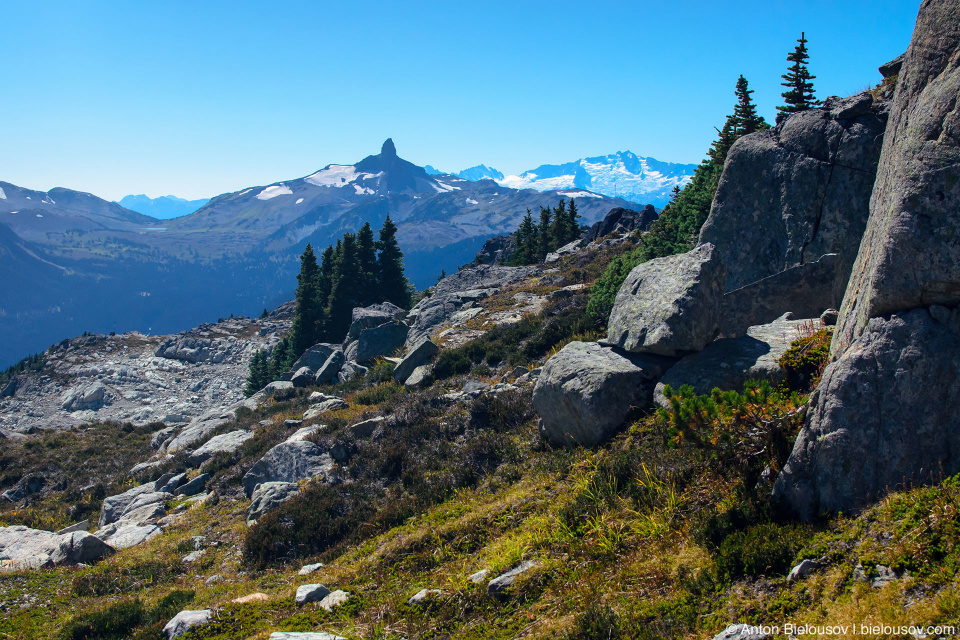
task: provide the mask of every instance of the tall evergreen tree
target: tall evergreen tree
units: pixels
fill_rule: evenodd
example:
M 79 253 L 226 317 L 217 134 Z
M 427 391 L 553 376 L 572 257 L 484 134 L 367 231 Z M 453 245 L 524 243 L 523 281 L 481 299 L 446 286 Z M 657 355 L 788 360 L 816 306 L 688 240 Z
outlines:
M 577 208 L 575 201 L 575 199 L 571 198 L 567 211 L 568 225 L 567 225 L 569 233 L 568 242 L 572 241 L 580 236 L 580 228 L 579 221 L 581 217 Z
M 271 381 L 269 374 L 266 352 L 261 350 L 255 353 L 249 365 L 249 373 L 247 379 L 247 385 L 244 392 L 246 397 L 250 397 L 259 391 Z
M 318 295 L 321 304 L 324 309 L 327 307 L 332 287 L 334 263 L 334 255 L 335 251 L 333 245 L 328 245 L 326 249 L 322 253 L 319 272 Z
M 411 297 L 407 279 L 404 275 L 403 254 L 396 239 L 397 228 L 388 215 L 379 233 L 377 248 L 379 252 L 377 264 L 378 268 L 379 292 L 378 301 L 388 301 L 402 308 L 410 308 Z
M 552 239 L 551 243 L 554 249 L 561 247 L 566 243 L 566 239 L 568 235 L 568 221 L 565 201 L 561 198 L 557 206 L 553 207 L 553 220 L 551 232 Z
M 734 108 L 733 118 L 737 136 L 745 135 L 770 128 L 764 118 L 757 113 L 756 107 L 751 99 L 751 95 L 754 91 L 749 89 L 747 79 L 741 74 L 737 82 L 735 91 L 738 101 Z
M 377 278 L 377 265 L 376 244 L 369 222 L 365 222 L 358 232 L 356 237 L 359 278 L 360 304 L 367 305 L 382 302 L 376 299 Z
M 553 242 L 552 227 L 552 215 L 551 208 L 540 206 L 540 218 L 538 230 L 537 262 L 542 262 L 548 253 L 552 251 L 556 248 Z
M 335 258 L 331 292 L 327 306 L 327 326 L 326 337 L 332 341 L 342 340 L 349 328 L 352 318 L 352 309 L 358 305 L 361 276 L 359 265 L 356 235 L 348 233 L 343 236 L 339 254 Z
M 786 104 L 776 108 L 781 113 L 788 114 L 803 111 L 817 106 L 820 102 L 815 99 L 812 81 L 816 76 L 811 75 L 807 67 L 809 56 L 806 46 L 807 41 L 803 31 L 794 51 L 787 56 L 787 61 L 792 63 L 788 68 L 788 72 L 781 77 L 786 81 L 780 84 L 788 89 L 782 95 Z
M 271 355 L 268 366 L 268 372 L 270 380 L 278 380 L 281 376 L 292 364 L 296 358 L 292 356 L 289 337 L 284 337 L 274 348 Z
M 308 243 L 301 257 L 301 267 L 297 278 L 298 284 L 296 292 L 297 305 L 290 333 L 292 350 L 296 357 L 318 342 L 323 330 L 324 318 L 324 312 L 318 289 L 319 281 L 319 269 L 312 246 Z
M 528 208 L 524 217 L 516 232 L 516 246 L 511 257 L 511 264 L 518 266 L 532 264 L 537 262 L 539 232 L 532 219 L 532 211 Z
M 671 190 L 670 195 L 668 206 L 676 204 L 678 200 L 681 193 L 681 189 L 679 185 L 675 185 L 673 189 Z

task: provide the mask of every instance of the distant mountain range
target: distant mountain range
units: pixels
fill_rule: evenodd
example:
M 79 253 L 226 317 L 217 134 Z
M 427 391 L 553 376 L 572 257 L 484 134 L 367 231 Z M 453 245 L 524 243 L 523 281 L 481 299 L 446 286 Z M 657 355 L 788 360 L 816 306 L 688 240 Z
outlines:
M 576 198 L 585 225 L 599 220 L 613 207 L 636 207 L 632 202 L 570 187 L 545 190 L 507 188 L 490 179 L 470 180 L 451 174 L 433 174 L 399 157 L 392 140 L 386 140 L 380 152 L 351 165 L 329 165 L 305 177 L 249 188 L 215 197 L 191 214 L 166 220 L 142 214 L 89 194 L 60 188 L 41 193 L 0 181 L 0 255 L 0 322 L 0 368 L 61 339 L 87 331 L 100 332 L 136 330 L 152 333 L 173 332 L 233 313 L 252 316 L 292 298 L 300 254 L 307 242 L 321 248 L 368 222 L 378 230 L 388 213 L 396 223 L 408 278 L 420 288 L 433 284 L 442 269 L 450 273 L 471 260 L 487 238 L 515 230 L 526 210 L 555 205 L 561 199 Z
M 675 186 L 684 186 L 691 178 L 697 165 L 662 162 L 650 157 L 642 157 L 628 151 L 603 156 L 591 157 L 557 165 L 543 165 L 516 175 L 505 176 L 499 171 L 482 164 L 453 174 L 466 180 L 477 181 L 485 179 L 493 180 L 502 186 L 518 189 L 536 189 L 542 191 L 579 188 L 610 197 L 620 198 L 640 204 L 652 204 L 660 209 L 668 202 L 670 193 Z M 424 169 L 429 173 L 437 175 L 441 172 L 428 165 Z
M 128 209 L 162 220 L 185 216 L 197 210 L 209 201 L 209 199 L 187 200 L 171 195 L 154 198 L 142 195 L 127 195 L 117 203 Z

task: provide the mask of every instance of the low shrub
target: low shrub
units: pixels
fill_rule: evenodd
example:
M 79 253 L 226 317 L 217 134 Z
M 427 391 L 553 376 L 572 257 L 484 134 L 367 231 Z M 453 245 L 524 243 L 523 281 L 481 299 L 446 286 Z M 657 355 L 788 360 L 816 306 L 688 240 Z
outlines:
M 156 584 L 174 580 L 176 576 L 183 573 L 183 567 L 179 562 L 173 563 L 157 560 L 146 560 L 139 563 L 119 567 L 105 564 L 79 573 L 72 579 L 72 591 L 77 596 L 97 596 L 126 593 L 137 590 L 148 584 Z
M 733 533 L 726 537 L 720 545 L 716 555 L 716 571 L 719 579 L 728 582 L 744 577 L 755 577 L 763 575 L 780 575 L 786 573 L 792 565 L 792 560 L 808 541 L 811 536 L 811 530 L 808 526 L 797 524 L 762 523 Z
M 819 384 L 820 379 L 829 361 L 829 355 L 832 336 L 832 328 L 816 329 L 812 327 L 807 330 L 808 334 L 794 341 L 786 352 L 780 357 L 779 362 L 786 372 L 786 377 L 781 386 L 785 391 L 795 391 L 803 393 L 808 393 Z
M 640 250 L 636 249 L 613 258 L 591 289 L 590 297 L 585 310 L 595 322 L 605 326 L 609 319 L 615 299 L 623 283 L 633 268 L 643 262 Z

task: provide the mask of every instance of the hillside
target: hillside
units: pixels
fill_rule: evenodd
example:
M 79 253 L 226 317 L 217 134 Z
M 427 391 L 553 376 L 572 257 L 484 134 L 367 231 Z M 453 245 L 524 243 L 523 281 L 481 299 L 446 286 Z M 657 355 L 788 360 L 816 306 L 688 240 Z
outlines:
M 380 152 L 352 165 L 330 165 L 305 177 L 217 196 L 192 214 L 161 222 L 87 194 L 59 189 L 44 194 L 1 183 L 5 197 L 0 200 L 0 219 L 22 242 L 30 242 L 38 259 L 63 267 L 63 285 L 48 288 L 46 280 L 31 282 L 16 277 L 11 265 L 0 266 L 0 273 L 9 274 L 10 296 L 3 305 L 19 310 L 19 316 L 0 316 L 0 365 L 7 366 L 50 343 L 88 331 L 100 332 L 136 330 L 153 334 L 174 332 L 233 313 L 253 315 L 291 299 L 298 256 L 308 242 L 324 248 L 347 232 L 355 232 L 366 222 L 379 229 L 388 214 L 397 224 L 408 277 L 420 289 L 434 283 L 442 271 L 452 272 L 471 260 L 486 238 L 514 230 L 527 209 L 556 205 L 559 200 L 576 198 L 585 224 L 593 223 L 615 206 L 630 206 L 622 199 L 607 198 L 581 189 L 544 191 L 507 189 L 487 180 L 473 182 L 445 174 L 433 176 L 399 157 L 390 139 Z

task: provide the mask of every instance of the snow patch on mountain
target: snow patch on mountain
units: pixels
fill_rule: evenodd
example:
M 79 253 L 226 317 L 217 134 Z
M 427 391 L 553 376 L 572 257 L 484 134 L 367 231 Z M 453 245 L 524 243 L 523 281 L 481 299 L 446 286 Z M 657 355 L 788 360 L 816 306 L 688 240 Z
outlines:
M 282 184 L 269 186 L 262 190 L 256 197 L 258 200 L 268 200 L 283 195 L 292 195 L 292 190 L 288 187 L 281 183 Z
M 359 181 L 363 181 L 383 176 L 383 171 L 375 174 L 371 173 L 357 172 L 355 165 L 329 165 L 329 166 L 303 179 L 306 182 L 316 186 L 337 187 L 342 187 L 353 184 Z M 357 194 L 374 193 L 369 190 L 361 191 L 358 187 Z
M 640 204 L 652 203 L 657 206 L 663 206 L 668 202 L 670 193 L 675 186 L 684 187 L 690 180 L 697 165 L 662 162 L 654 158 L 638 156 L 631 152 L 627 151 L 603 156 L 591 157 L 557 165 L 544 165 L 517 175 L 510 175 L 494 179 L 501 185 L 516 189 L 534 189 L 542 191 L 578 188 L 611 197 L 618 197 Z
M 6 199 L 6 196 L 2 188 L 0 188 L 0 199 Z
M 601 198 L 604 196 L 586 191 L 579 190 L 577 191 L 562 191 L 558 192 L 558 195 L 570 198 Z

